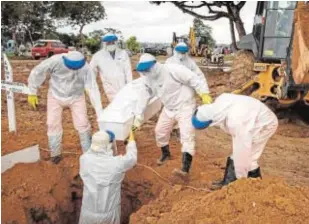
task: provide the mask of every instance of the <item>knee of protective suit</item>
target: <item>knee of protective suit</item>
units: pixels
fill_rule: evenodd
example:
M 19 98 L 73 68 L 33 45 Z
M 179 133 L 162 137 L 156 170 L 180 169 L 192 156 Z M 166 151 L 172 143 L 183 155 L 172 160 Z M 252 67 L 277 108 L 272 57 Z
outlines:
M 193 141 L 186 141 L 182 143 L 182 150 L 181 150 L 183 153 L 186 152 L 190 154 L 192 156 L 194 156 L 196 151 L 195 148 L 195 142 Z
M 55 135 L 63 132 L 62 125 L 61 123 L 57 122 L 51 123 L 47 122 L 47 129 L 48 135 Z

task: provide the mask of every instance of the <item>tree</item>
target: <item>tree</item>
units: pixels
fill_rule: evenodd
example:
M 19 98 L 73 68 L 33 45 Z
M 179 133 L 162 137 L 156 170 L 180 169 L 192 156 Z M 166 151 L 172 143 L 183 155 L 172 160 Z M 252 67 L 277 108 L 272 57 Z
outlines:
M 194 18 L 193 23 L 194 30 L 196 38 L 197 37 L 205 37 L 206 39 L 206 44 L 212 47 L 215 45 L 215 41 L 212 36 L 212 29 L 209 25 L 205 25 L 202 20 L 198 19 L 199 18 Z
M 140 45 L 137 41 L 137 38 L 135 36 L 131 36 L 126 42 L 126 45 L 129 50 L 133 52 L 138 52 L 140 49 Z
M 236 44 L 235 32 L 234 25 L 235 25 L 237 31 L 240 38 L 247 34 L 246 33 L 242 20 L 240 17 L 240 11 L 246 3 L 245 1 L 236 2 L 230 1 L 201 1 L 197 2 L 189 1 L 171 1 L 170 3 L 174 4 L 178 8 L 183 12 L 203 20 L 213 21 L 222 18 L 226 18 L 229 20 L 232 43 L 235 49 L 237 49 Z M 206 9 L 207 14 L 203 13 L 203 14 L 196 11 L 196 9 Z M 151 2 L 154 4 L 160 5 L 161 3 L 165 3 L 165 0 L 160 2 Z
M 52 18 L 50 18 L 48 13 L 51 6 L 51 2 L 37 2 L 15 1 L 10 2 L 1 2 L 1 29 L 2 33 L 12 36 L 10 37 L 18 42 L 31 41 L 33 44 L 33 41 L 39 38 L 44 38 L 45 32 L 55 31 L 56 28 L 53 24 Z
M 66 20 L 68 25 L 75 26 L 79 27 L 79 34 L 83 43 L 84 39 L 83 33 L 83 28 L 88 24 L 98 21 L 106 17 L 105 9 L 101 2 L 91 1 L 76 1 L 74 2 L 66 1 L 53 2 L 53 7 L 51 12 L 51 16 L 60 19 Z

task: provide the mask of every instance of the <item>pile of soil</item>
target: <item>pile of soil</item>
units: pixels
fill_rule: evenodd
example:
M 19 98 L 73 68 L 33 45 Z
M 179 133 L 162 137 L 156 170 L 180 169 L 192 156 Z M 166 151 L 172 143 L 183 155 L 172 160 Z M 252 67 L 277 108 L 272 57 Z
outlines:
M 160 224 L 171 223 L 200 223 L 256 223 L 306 223 L 309 218 L 309 187 L 290 187 L 283 182 L 278 180 L 268 179 L 263 180 L 245 179 L 241 179 L 222 189 L 211 193 L 195 192 L 192 190 L 186 190 L 179 186 L 163 191 L 160 196 L 156 200 L 141 208 L 138 213 L 131 215 L 131 223 L 156 223 Z
M 243 50 L 239 50 L 235 55 L 232 65 L 231 75 L 230 76 L 229 83 L 230 88 L 234 90 L 239 88 L 246 83 L 251 80 L 256 73 L 253 70 L 254 65 L 254 61 L 255 61 L 253 53 L 248 51 Z
M 308 40 L 309 34 L 309 4 L 305 4 L 304 2 L 298 2 L 298 5 L 295 11 L 294 20 L 295 23 L 294 28 L 293 46 L 292 59 L 292 64 L 293 76 L 296 83 L 297 84 L 305 83 L 309 83 L 309 38 Z

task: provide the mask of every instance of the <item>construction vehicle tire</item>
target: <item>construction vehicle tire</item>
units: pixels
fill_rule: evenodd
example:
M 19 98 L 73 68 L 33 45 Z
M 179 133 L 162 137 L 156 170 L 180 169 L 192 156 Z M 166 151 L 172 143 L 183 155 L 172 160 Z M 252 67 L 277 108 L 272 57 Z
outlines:
M 239 50 L 235 55 L 232 66 L 230 78 L 230 87 L 235 90 L 239 88 L 253 78 L 256 74 L 253 70 L 255 58 L 252 52 L 244 50 Z

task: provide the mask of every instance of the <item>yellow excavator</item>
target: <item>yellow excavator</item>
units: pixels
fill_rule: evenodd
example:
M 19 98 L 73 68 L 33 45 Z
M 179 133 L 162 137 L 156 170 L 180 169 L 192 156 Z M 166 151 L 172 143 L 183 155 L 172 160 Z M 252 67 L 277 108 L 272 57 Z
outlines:
M 232 93 L 247 95 L 254 97 L 264 102 L 273 109 L 287 108 L 299 103 L 309 106 L 309 7 L 309 3 L 301 2 L 259 1 L 257 4 L 256 14 L 254 20 L 253 32 L 241 38 L 237 45 L 240 51 L 236 53 L 232 68 L 231 77 L 234 77 L 234 83 L 244 77 L 247 77 L 245 84 L 239 87 L 233 86 L 236 90 Z
M 205 36 L 201 36 L 196 38 L 195 34 L 194 29 L 193 27 L 190 27 L 190 29 L 188 37 L 184 36 L 177 37 L 175 31 L 173 34 L 173 38 L 172 45 L 173 49 L 179 42 L 184 42 L 190 46 L 190 55 L 193 56 L 204 56 L 206 47 L 207 39 Z

